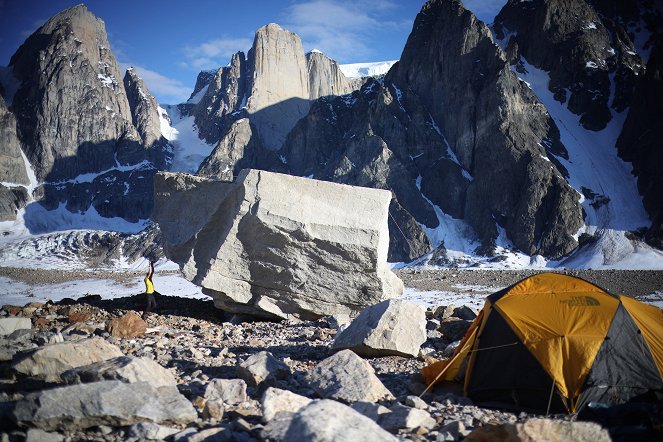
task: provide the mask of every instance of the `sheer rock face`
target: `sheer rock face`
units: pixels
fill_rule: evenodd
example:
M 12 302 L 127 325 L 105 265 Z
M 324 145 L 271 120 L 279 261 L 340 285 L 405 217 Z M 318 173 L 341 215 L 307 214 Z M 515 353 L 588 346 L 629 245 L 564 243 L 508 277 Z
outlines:
M 194 111 L 195 119 L 201 137 L 209 143 L 217 143 L 216 149 L 201 166 L 199 174 L 224 179 L 237 174 L 244 167 L 266 168 L 275 171 L 285 171 L 283 163 L 274 152 L 281 147 L 287 135 L 301 118 L 307 115 L 312 101 L 322 96 L 348 94 L 362 85 L 362 80 L 346 78 L 335 61 L 318 52 L 304 54 L 300 37 L 274 24 L 269 24 L 256 32 L 253 46 L 246 57 L 241 51 L 234 55 L 229 66 L 218 70 L 203 93 L 204 87 L 197 84 L 196 88 L 202 96 Z
M 310 94 L 309 98 L 313 100 L 325 96 L 333 95 L 335 96 L 347 94 L 359 89 L 365 80 L 347 78 L 342 72 L 339 66 L 335 61 L 318 51 L 314 51 L 306 54 L 307 67 L 309 78 L 308 82 Z
M 23 207 L 27 202 L 29 197 L 27 188 L 23 186 L 29 184 L 25 163 L 21 154 L 21 149 L 16 130 L 16 120 L 14 116 L 7 108 L 3 98 L 0 94 L 0 182 L 7 183 L 18 184 L 10 187 L 0 184 L 0 221 L 12 221 L 16 219 L 17 211 Z
M 0 94 L 0 182 L 7 182 L 26 185 L 29 183 L 24 161 L 21 154 L 21 147 L 17 136 L 16 127 L 16 120 L 14 116 L 7 107 L 5 101 Z
M 353 187 L 262 171 L 244 170 L 234 183 L 207 180 L 182 174 L 158 174 L 155 187 L 156 203 L 154 217 L 162 229 L 165 244 L 164 249 L 169 259 L 179 263 L 186 278 L 203 287 L 203 292 L 214 298 L 216 306 L 230 312 L 251 314 L 272 318 L 298 317 L 311 319 L 338 313 L 351 313 L 385 299 L 399 296 L 403 289 L 402 283 L 387 267 L 388 230 L 387 215 L 390 193 L 380 190 Z M 193 220 L 190 215 L 194 209 L 197 215 Z
M 18 138 L 41 186 L 36 189 L 35 199 L 49 210 L 64 205 L 69 211 L 82 213 L 93 207 L 103 217 L 121 217 L 131 221 L 149 218 L 152 205 L 152 178 L 155 168 L 165 166 L 168 154 L 165 141 L 161 139 L 159 120 L 154 100 L 135 73 L 129 73 L 127 79 L 132 101 L 131 107 L 115 56 L 110 49 L 103 21 L 91 14 L 84 5 L 78 5 L 56 15 L 29 37 L 13 56 L 9 66 L 20 85 L 14 94 L 10 110 L 15 115 Z
M 17 118 L 19 134 L 38 179 L 51 181 L 72 178 L 82 173 L 104 170 L 115 165 L 114 154 L 120 154 L 118 160 L 123 162 L 136 155 L 140 138 L 132 124 L 131 112 L 115 57 L 110 50 L 103 21 L 93 16 L 82 4 L 66 10 L 55 16 L 28 38 L 10 60 L 15 76 L 22 82 L 14 97 L 13 110 Z
M 142 140 L 142 144 L 147 148 L 149 148 L 166 145 L 167 141 L 162 137 L 158 109 L 158 104 L 155 98 L 149 94 L 148 90 L 143 81 L 132 67 L 126 73 L 123 80 L 132 116 L 132 121 Z M 163 168 L 166 164 L 162 164 L 159 168 Z
M 266 147 L 272 150 L 280 148 L 287 134 L 298 120 L 308 113 L 310 96 L 306 60 L 301 40 L 296 34 L 283 29 L 275 24 L 269 24 L 256 32 L 253 46 L 248 54 L 249 73 L 247 111 L 252 115 L 252 119 L 260 134 Z
M 195 121 L 198 128 L 200 137 L 208 143 L 217 143 L 220 137 L 225 134 L 228 129 L 239 116 L 243 114 L 242 108 L 246 106 L 246 61 L 244 53 L 238 52 L 233 55 L 229 66 L 218 69 L 206 86 L 206 90 L 194 110 Z M 199 75 L 196 88 L 201 80 L 201 75 Z M 202 87 L 198 93 L 202 93 Z
M 660 146 L 663 138 L 663 128 L 661 124 L 663 120 L 663 39 L 660 39 L 652 50 L 645 74 L 641 78 L 635 93 L 635 97 L 631 106 L 621 134 L 617 143 L 620 156 L 633 164 L 633 172 L 638 178 L 638 188 L 643 197 L 644 206 L 654 222 L 646 236 L 649 243 L 659 248 L 663 248 L 663 182 L 661 182 L 661 171 L 663 167 L 663 151 Z
M 438 227 L 438 221 L 428 200 L 438 205 L 448 214 L 469 221 L 489 254 L 501 226 L 516 246 L 527 253 L 558 257 L 570 252 L 577 244 L 573 236 L 582 224 L 582 214 L 577 194 L 565 181 L 564 170 L 556 165 L 554 155 L 565 156 L 566 152 L 559 139 L 559 131 L 535 96 L 510 70 L 502 51 L 493 43 L 489 29 L 456 0 L 429 1 L 418 16 L 399 63 L 393 67 L 382 82 L 370 81 L 350 96 L 320 99 L 290 133 L 282 151 L 290 173 L 357 185 L 391 189 L 403 211 L 427 227 Z M 418 231 L 406 229 L 407 241 L 416 242 Z M 392 228 L 391 238 L 402 234 Z M 531 192 L 521 192 L 527 185 Z
M 551 81 L 549 87 L 559 102 L 568 103 L 568 109 L 581 117 L 581 124 L 589 130 L 603 130 L 612 118 L 611 111 L 621 112 L 630 105 L 637 77 L 644 69 L 643 62 L 637 52 L 629 26 L 640 20 L 641 8 L 637 0 L 619 1 L 620 6 L 611 7 L 612 2 L 603 2 L 599 0 L 536 0 L 528 3 L 510 0 L 495 19 L 495 29 L 498 38 L 510 38 L 509 44 L 514 49 L 515 63 L 520 55 L 533 65 L 549 72 Z M 611 91 L 610 76 L 614 76 L 615 90 Z

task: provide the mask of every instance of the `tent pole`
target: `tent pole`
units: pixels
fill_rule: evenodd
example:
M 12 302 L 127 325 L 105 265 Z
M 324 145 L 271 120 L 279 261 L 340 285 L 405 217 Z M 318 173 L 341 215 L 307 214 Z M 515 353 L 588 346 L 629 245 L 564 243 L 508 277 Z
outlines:
M 553 378 L 552 383 L 549 398 L 547 407 L 546 412 L 546 417 L 548 417 L 551 405 L 553 395 L 554 391 L 555 384 L 555 380 Z

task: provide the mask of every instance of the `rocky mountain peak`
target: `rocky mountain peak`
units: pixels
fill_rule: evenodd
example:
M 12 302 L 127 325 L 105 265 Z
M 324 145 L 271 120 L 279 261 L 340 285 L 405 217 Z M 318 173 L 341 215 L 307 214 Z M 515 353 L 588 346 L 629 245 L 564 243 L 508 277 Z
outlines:
M 513 63 L 518 63 L 517 57 L 522 56 L 527 62 L 550 73 L 549 89 L 554 93 L 557 100 L 568 105 L 568 109 L 581 117 L 580 122 L 585 128 L 596 131 L 604 129 L 612 119 L 612 111 L 621 112 L 628 106 L 632 98 L 637 76 L 643 72 L 644 64 L 638 53 L 626 22 L 615 20 L 614 11 L 605 5 L 607 2 L 589 0 L 569 1 L 562 0 L 522 2 L 510 0 L 495 18 L 495 29 L 498 39 L 508 39 L 511 47 L 516 47 Z M 638 10 L 636 1 L 622 3 L 631 3 L 632 9 Z M 612 76 L 614 76 L 615 89 L 612 93 Z
M 281 146 L 287 134 L 298 120 L 308 113 L 310 97 L 306 59 L 300 37 L 272 23 L 256 30 L 254 44 L 248 54 L 248 64 L 249 68 L 247 89 L 248 95 L 247 109 L 267 149 L 276 150 Z
M 360 89 L 365 81 L 361 79 L 351 79 L 346 77 L 341 70 L 337 62 L 319 51 L 312 51 L 306 54 L 307 67 L 309 78 L 310 99 L 313 100 L 324 96 L 335 95 L 344 95 L 356 90 Z
M 78 174 L 107 168 L 114 164 L 114 148 L 107 146 L 109 140 L 141 140 L 131 123 L 132 117 L 117 61 L 110 49 L 103 21 L 91 14 L 84 5 L 79 5 L 64 11 L 49 20 L 25 41 L 11 59 L 10 67 L 21 84 L 14 97 L 12 109 L 18 120 L 18 131 L 38 179 L 54 180 L 73 177 Z M 75 162 L 65 159 L 85 155 Z M 66 130 L 54 131 L 57 126 Z
M 132 121 L 134 126 L 140 135 L 144 146 L 149 149 L 157 143 L 165 144 L 165 140 L 162 136 L 158 111 L 158 104 L 155 98 L 150 94 L 141 77 L 140 78 L 133 67 L 126 71 L 123 81 L 127 95 L 132 116 Z
M 104 22 L 91 14 L 83 4 L 57 14 L 31 35 L 12 57 L 8 70 L 16 78 L 18 86 L 9 109 L 15 118 L 17 138 L 35 173 L 38 182 L 33 197 L 48 211 L 64 206 L 71 213 L 86 213 L 92 206 L 98 214 L 105 217 L 120 217 L 132 222 L 149 218 L 152 202 L 151 179 L 155 169 L 166 165 L 168 153 L 165 140 L 161 138 L 156 102 L 135 72 L 129 71 L 123 82 L 118 63 L 110 48 Z M 37 210 L 26 210 L 26 226 L 36 232 L 50 229 L 48 219 Z M 11 132 L 11 118 L 3 120 L 2 130 Z

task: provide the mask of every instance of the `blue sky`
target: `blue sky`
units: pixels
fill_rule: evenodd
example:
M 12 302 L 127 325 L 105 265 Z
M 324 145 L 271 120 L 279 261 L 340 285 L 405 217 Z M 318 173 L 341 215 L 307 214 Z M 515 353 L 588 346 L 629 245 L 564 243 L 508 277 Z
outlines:
M 112 49 L 122 66 L 135 66 L 158 102 L 171 104 L 185 101 L 191 93 L 198 71 L 227 65 L 232 54 L 238 50 L 247 51 L 251 46 L 255 30 L 271 21 L 301 36 L 306 51 L 317 48 L 341 64 L 392 60 L 399 59 L 417 13 L 425 2 L 421 0 L 242 0 L 238 1 L 206 0 L 187 1 L 165 0 L 91 0 L 84 2 L 92 13 L 104 20 Z M 81 3 L 81 0 L 0 0 L 0 65 L 6 66 L 15 51 L 25 39 L 50 17 L 71 6 Z M 464 0 L 466 7 L 476 13 L 484 21 L 490 22 L 505 0 Z

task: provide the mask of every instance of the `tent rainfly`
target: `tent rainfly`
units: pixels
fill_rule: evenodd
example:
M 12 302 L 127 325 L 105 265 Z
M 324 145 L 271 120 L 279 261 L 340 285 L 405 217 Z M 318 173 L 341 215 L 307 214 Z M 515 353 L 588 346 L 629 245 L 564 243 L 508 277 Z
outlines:
M 557 273 L 543 273 L 525 279 L 488 297 L 483 308 L 468 330 L 452 357 L 423 368 L 423 375 L 429 387 L 440 381 L 464 382 L 464 393 L 477 403 L 550 413 L 576 413 L 591 401 L 613 405 L 633 401 L 663 401 L 663 310 L 625 296 L 616 296 L 582 279 Z

